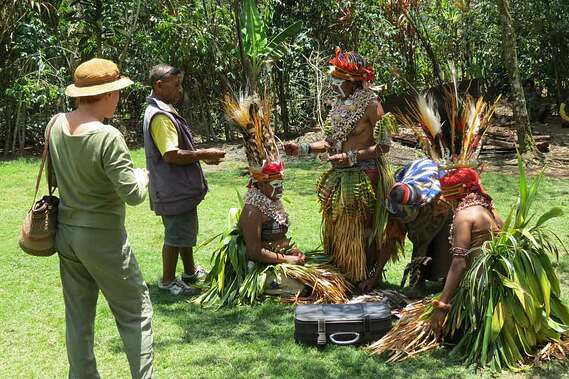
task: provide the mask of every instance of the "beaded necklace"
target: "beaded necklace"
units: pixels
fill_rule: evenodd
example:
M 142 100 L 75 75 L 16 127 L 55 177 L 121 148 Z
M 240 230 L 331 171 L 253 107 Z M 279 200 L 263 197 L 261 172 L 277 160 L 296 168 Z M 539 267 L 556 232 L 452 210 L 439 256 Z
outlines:
M 487 194 L 476 192 L 472 192 L 464 197 L 455 208 L 452 222 L 449 234 L 449 242 L 450 246 L 453 246 L 454 236 L 455 231 L 454 229 L 455 219 L 458 212 L 464 209 L 475 206 L 481 206 L 487 209 L 492 215 L 494 217 L 493 211 L 494 207 L 495 209 L 493 200 Z
M 368 89 L 356 89 L 354 93 L 347 99 L 338 98 L 330 111 L 330 115 L 331 127 L 325 130 L 327 137 L 326 139 L 337 152 L 341 152 L 343 143 L 346 141 L 353 131 L 357 123 L 363 116 L 369 103 L 377 98 L 374 92 Z
M 261 213 L 270 218 L 274 220 L 281 225 L 288 225 L 288 216 L 282 205 L 280 200 L 273 201 L 261 192 L 260 190 L 255 187 L 251 187 L 247 191 L 244 202 L 257 208 Z

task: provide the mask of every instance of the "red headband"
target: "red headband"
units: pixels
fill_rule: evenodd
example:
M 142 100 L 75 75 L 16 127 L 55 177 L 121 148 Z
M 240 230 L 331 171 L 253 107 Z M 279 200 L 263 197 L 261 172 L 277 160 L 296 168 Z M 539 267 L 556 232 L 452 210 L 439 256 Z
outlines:
M 283 179 L 284 175 L 284 162 L 267 162 L 262 166 L 261 170 L 254 170 L 250 169 L 251 175 L 256 181 L 260 181 L 264 182 Z
M 451 170 L 444 177 L 440 178 L 440 182 L 443 195 L 447 200 L 453 200 L 460 199 L 470 193 L 475 192 L 484 193 L 480 180 L 479 174 L 476 170 L 469 168 L 461 168 L 457 169 Z
M 343 80 L 358 81 L 373 81 L 374 75 L 373 67 L 367 63 L 365 59 L 355 52 L 346 52 L 342 53 L 340 48 L 336 48 L 336 52 L 335 57 L 330 60 L 329 63 L 333 68 L 331 75 Z

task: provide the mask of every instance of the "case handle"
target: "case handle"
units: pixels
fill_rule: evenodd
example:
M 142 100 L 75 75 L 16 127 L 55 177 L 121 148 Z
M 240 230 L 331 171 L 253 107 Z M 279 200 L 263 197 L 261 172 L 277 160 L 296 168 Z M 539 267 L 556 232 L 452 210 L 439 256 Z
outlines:
M 318 327 L 317 344 L 318 346 L 322 346 L 326 345 L 326 333 L 325 320 L 319 319 L 318 322 Z
M 358 342 L 360 338 L 360 333 L 354 332 L 337 332 L 339 333 L 334 333 L 329 336 L 330 341 L 335 344 L 338 345 L 350 345 Z M 340 341 L 336 339 L 336 336 L 354 336 L 354 338 L 350 340 L 345 340 Z

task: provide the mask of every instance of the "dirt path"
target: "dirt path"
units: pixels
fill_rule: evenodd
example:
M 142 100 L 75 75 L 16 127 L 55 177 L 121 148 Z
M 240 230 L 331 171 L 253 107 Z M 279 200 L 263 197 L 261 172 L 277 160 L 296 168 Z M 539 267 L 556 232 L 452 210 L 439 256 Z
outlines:
M 527 172 L 533 175 L 539 173 L 545 165 L 545 175 L 560 178 L 569 178 L 569 147 L 561 145 L 552 144 L 549 153 L 544 154 L 542 161 L 535 160 L 527 165 Z M 213 144 L 207 146 L 213 146 L 226 150 L 226 156 L 225 162 L 217 166 L 212 166 L 204 165 L 205 171 L 209 172 L 222 171 L 230 167 L 241 166 L 246 167 L 247 163 L 244 150 L 241 144 L 236 143 Z M 396 165 L 401 165 L 424 156 L 421 150 L 405 146 L 398 143 L 394 142 L 391 147 L 388 157 L 389 161 Z M 516 175 L 518 171 L 516 158 L 514 156 L 497 160 L 481 159 L 486 171 L 506 173 Z
M 557 117 L 549 117 L 544 124 L 536 123 L 532 125 L 533 135 L 551 135 L 551 143 L 548 152 L 544 153 L 537 159 L 533 159 L 527 163 L 527 169 L 530 174 L 538 174 L 543 168 L 547 176 L 563 178 L 569 178 L 569 129 L 561 127 Z M 207 145 L 218 147 L 226 150 L 226 161 L 218 166 L 206 166 L 206 171 L 216 171 L 223 170 L 231 165 L 246 166 L 246 157 L 241 143 L 233 143 Z M 518 169 L 515 155 L 514 153 L 496 157 L 488 157 L 480 156 L 485 170 L 517 175 Z M 405 146 L 393 141 L 388 157 L 391 162 L 397 165 L 401 165 L 424 156 L 420 149 Z M 495 124 L 511 124 L 511 108 L 506 104 L 502 104 L 496 109 Z M 298 142 L 313 142 L 323 139 L 323 133 L 312 131 L 294 140 Z M 321 156 L 322 160 L 326 156 Z

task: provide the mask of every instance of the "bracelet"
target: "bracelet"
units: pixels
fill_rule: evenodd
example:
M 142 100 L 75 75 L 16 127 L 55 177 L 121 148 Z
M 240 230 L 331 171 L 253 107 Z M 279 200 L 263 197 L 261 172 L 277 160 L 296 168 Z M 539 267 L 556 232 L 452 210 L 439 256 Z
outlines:
M 299 146 L 299 156 L 305 156 L 310 154 L 311 150 L 310 144 L 308 143 L 300 143 Z
M 433 300 L 432 303 L 433 307 L 446 313 L 447 313 L 450 311 L 451 307 L 451 305 L 443 302 L 439 300 Z
M 451 254 L 452 252 L 453 257 L 464 258 L 468 257 L 470 251 L 467 249 L 459 247 L 452 247 L 450 250 Z
M 357 164 L 358 160 L 358 151 L 356 150 L 351 150 L 347 152 L 348 164 L 351 167 Z

